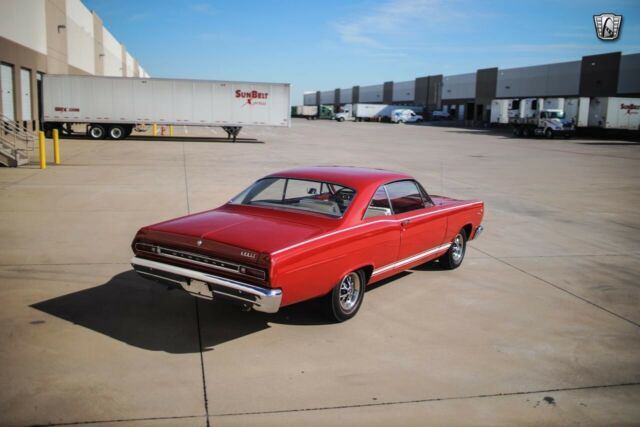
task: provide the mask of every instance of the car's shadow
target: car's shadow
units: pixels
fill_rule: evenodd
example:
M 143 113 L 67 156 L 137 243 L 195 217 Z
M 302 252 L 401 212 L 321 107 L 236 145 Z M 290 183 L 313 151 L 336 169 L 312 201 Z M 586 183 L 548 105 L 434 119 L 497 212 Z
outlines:
M 131 270 L 116 275 L 104 284 L 33 304 L 33 308 L 92 330 L 133 346 L 148 350 L 175 353 L 193 353 L 202 350 L 207 351 L 218 345 L 269 328 L 269 323 L 309 326 L 331 323 L 322 311 L 321 300 L 313 300 L 282 308 L 278 313 L 269 314 L 252 311 L 244 312 L 238 306 L 222 301 L 208 301 L 196 299 L 177 289 L 169 289 L 165 286 L 143 279 Z M 405 272 L 367 287 L 370 291 L 411 273 Z

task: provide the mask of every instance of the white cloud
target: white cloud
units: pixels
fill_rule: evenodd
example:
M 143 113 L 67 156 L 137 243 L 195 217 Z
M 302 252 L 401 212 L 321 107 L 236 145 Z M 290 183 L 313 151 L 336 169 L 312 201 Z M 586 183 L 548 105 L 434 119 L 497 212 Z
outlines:
M 415 25 L 428 26 L 432 24 L 442 24 L 443 20 L 459 18 L 461 14 L 451 9 L 450 2 L 446 3 L 442 0 L 391 0 L 373 9 L 371 12 L 348 21 L 342 20 L 334 23 L 333 27 L 337 32 L 342 42 L 349 45 L 383 50 L 395 48 L 403 43 L 396 43 L 392 38 L 406 35 L 406 39 L 410 40 L 411 30 Z

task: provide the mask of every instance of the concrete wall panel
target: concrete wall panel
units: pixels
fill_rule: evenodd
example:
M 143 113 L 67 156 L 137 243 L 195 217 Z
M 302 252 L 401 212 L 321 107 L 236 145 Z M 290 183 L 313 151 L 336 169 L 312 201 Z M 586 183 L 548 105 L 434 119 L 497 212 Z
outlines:
M 0 3 L 0 36 L 40 53 L 46 54 L 47 50 L 45 0 L 2 0 Z
M 66 6 L 67 20 L 66 24 L 67 38 L 67 53 L 69 65 L 90 74 L 95 74 L 94 32 L 93 14 L 78 0 L 66 0 Z
M 621 56 L 617 92 L 621 95 L 640 95 L 640 53 L 636 54 L 626 55 Z
M 444 76 L 443 81 L 442 99 L 474 99 L 476 94 L 476 73 L 469 73 L 460 75 Z
M 536 66 L 507 69 L 502 69 L 498 71 L 496 97 L 503 98 L 533 97 L 540 96 L 574 96 L 578 95 L 580 83 L 580 73 L 581 61 L 567 62 Z
M 316 92 L 305 92 L 303 97 L 303 101 L 304 105 L 317 105 Z
M 320 104 L 331 105 L 333 105 L 334 99 L 334 90 L 330 90 L 328 91 L 324 91 L 320 92 Z
M 383 86 L 381 83 L 380 85 L 360 86 L 359 93 L 359 103 L 382 103 L 384 98 L 383 97 Z
M 130 53 L 126 52 L 125 56 L 126 58 L 126 77 L 134 77 L 134 71 L 135 67 L 134 60 Z
M 104 76 L 123 76 L 123 69 L 121 51 L 121 45 L 107 29 L 103 27 L 103 52 L 105 56 L 103 58 Z
M 416 80 L 412 80 L 410 81 L 398 82 L 394 82 L 393 87 L 392 102 L 409 102 L 413 103 L 415 99 Z
M 343 104 L 352 103 L 352 88 L 343 88 L 345 89 L 340 89 L 340 101 L 339 99 L 340 104 Z

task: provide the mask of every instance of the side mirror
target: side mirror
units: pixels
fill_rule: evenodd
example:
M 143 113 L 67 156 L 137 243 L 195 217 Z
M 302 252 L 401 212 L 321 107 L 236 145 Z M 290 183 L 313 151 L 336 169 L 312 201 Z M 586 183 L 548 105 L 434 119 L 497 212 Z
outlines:
M 317 189 L 315 188 L 308 188 L 307 190 L 307 194 L 312 195 L 318 194 L 317 193 Z

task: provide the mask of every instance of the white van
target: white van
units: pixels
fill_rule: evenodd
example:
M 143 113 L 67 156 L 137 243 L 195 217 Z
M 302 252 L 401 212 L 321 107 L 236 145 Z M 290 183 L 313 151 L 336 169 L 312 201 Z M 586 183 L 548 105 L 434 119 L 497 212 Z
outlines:
M 395 123 L 414 123 L 423 121 L 423 116 L 416 114 L 413 110 L 407 109 L 397 109 L 392 111 L 391 117 L 391 121 Z

